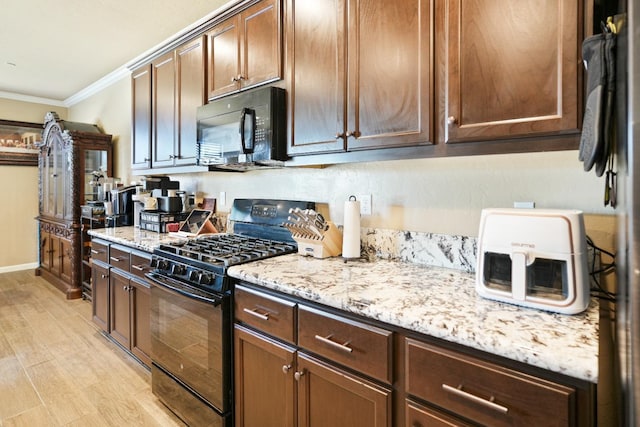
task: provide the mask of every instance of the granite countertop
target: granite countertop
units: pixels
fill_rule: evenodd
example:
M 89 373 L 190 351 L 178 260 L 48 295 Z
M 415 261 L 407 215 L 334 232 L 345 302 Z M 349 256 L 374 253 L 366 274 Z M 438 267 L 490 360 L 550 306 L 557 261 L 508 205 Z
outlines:
M 161 244 L 181 244 L 187 241 L 187 238 L 171 233 L 160 233 L 143 230 L 137 227 L 131 226 L 125 226 L 121 227 L 113 227 L 89 230 L 88 234 L 94 237 L 101 238 L 113 242 L 118 243 L 139 249 L 144 251 L 151 252 Z
M 476 294 L 474 274 L 452 269 L 422 266 L 405 262 L 381 260 L 370 262 L 361 260 L 344 262 L 342 258 L 315 259 L 292 254 L 230 267 L 228 272 L 231 277 L 325 305 L 500 356 L 594 383 L 598 382 L 598 361 L 599 323 L 598 302 L 592 301 L 586 312 L 576 315 L 564 315 L 487 300 Z
M 599 312 L 597 301 L 592 301 L 586 312 L 576 315 L 564 315 L 492 301 L 477 296 L 474 274 L 453 268 L 432 267 L 404 261 L 378 259 L 371 262 L 359 260 L 345 262 L 342 257 L 318 259 L 292 254 L 230 267 L 228 271 L 230 276 L 277 291 L 427 335 L 594 383 L 598 381 Z M 170 233 L 158 233 L 141 230 L 136 227 L 117 227 L 89 230 L 89 235 L 149 252 L 161 244 L 181 244 L 187 239 Z

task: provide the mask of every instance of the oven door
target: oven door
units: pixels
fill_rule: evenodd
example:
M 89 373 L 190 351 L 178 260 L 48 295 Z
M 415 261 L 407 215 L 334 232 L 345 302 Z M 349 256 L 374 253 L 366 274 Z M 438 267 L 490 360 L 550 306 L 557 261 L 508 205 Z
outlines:
M 230 296 L 205 292 L 156 273 L 150 273 L 146 275 L 151 284 L 151 332 L 152 360 L 155 368 L 152 372 L 152 384 L 157 385 L 154 373 L 158 372 L 158 384 L 167 382 L 167 378 L 161 378 L 158 368 L 193 393 L 199 398 L 207 402 L 223 415 L 230 411 L 231 388 L 230 384 L 231 370 L 231 325 Z M 165 404 L 173 409 L 178 392 L 164 391 L 170 396 L 159 396 Z M 168 387 L 153 387 L 156 395 Z

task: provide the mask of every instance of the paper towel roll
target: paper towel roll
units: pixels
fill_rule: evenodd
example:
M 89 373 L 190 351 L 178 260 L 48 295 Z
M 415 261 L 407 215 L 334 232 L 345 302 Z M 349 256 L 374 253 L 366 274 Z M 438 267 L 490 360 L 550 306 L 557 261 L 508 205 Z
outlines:
M 342 256 L 345 258 L 360 258 L 360 202 L 358 201 L 352 196 L 349 200 L 345 202 L 344 211 L 343 235 Z

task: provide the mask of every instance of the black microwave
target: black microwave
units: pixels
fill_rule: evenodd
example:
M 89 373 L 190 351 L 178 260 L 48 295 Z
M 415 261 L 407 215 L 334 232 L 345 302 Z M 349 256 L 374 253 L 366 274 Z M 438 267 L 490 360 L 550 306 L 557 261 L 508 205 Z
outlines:
M 247 170 L 264 167 L 282 167 L 286 158 L 286 120 L 285 89 L 269 86 L 255 89 L 216 99 L 198 108 L 197 113 L 197 165 L 208 166 L 210 170 Z

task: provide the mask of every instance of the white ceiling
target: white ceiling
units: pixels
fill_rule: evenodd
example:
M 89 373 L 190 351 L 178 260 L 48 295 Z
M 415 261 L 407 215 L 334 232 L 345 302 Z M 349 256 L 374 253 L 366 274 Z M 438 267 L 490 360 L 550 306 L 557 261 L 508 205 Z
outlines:
M 229 0 L 57 0 L 0 0 L 3 19 L 0 25 L 0 97 L 20 99 L 33 97 L 54 103 L 68 104 L 70 98 L 85 90 L 91 85 L 125 69 L 125 65 L 158 47 L 203 19 L 228 6 Z

